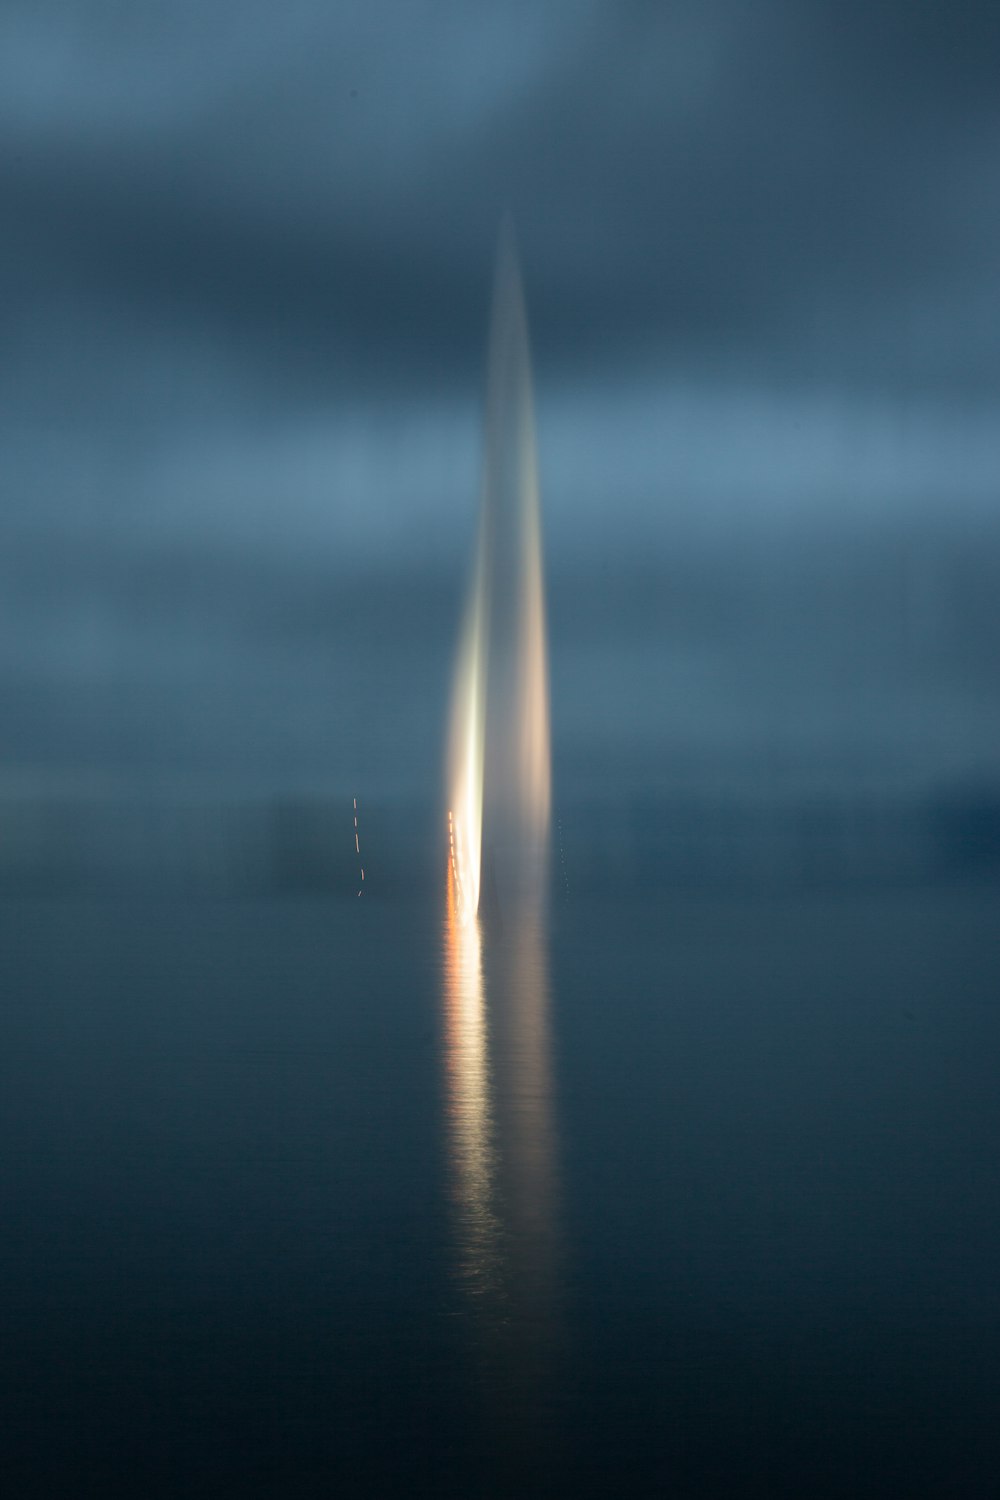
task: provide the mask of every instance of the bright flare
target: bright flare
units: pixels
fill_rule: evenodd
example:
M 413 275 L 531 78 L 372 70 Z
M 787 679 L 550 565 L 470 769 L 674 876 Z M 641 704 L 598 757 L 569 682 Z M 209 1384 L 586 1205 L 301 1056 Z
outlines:
M 481 534 L 469 603 L 462 631 L 453 688 L 449 750 L 449 856 L 455 891 L 455 906 L 458 922 L 465 923 L 477 913 L 480 893 L 485 731 L 486 615 L 485 580 L 483 562 L 484 542 Z
M 546 872 L 551 796 L 549 701 L 543 566 L 531 375 L 525 308 L 511 229 L 506 224 L 501 234 L 491 324 L 484 463 L 478 536 L 469 599 L 461 633 L 452 697 L 448 765 L 450 855 L 460 921 L 479 910 L 484 836 L 501 854 L 505 872 L 522 896 L 541 897 Z

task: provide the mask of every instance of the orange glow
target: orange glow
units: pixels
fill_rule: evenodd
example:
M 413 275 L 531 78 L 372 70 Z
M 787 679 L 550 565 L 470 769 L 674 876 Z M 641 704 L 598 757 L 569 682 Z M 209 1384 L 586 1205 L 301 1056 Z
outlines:
M 531 461 L 526 460 L 523 493 L 523 592 L 518 655 L 519 701 L 517 758 L 521 808 L 526 833 L 541 851 L 548 839 L 551 797 L 551 763 L 547 642 L 540 520 L 532 434 Z
M 448 758 L 448 787 L 455 818 L 450 817 L 453 865 L 458 879 L 458 913 L 463 922 L 478 911 L 480 882 L 486 700 L 486 625 L 487 605 L 483 539 L 481 534 L 473 576 L 471 593 L 461 634 L 453 687 Z
M 482 487 L 476 548 L 454 672 L 448 743 L 449 862 L 455 878 L 458 919 L 465 922 L 479 910 L 485 819 L 492 848 L 495 834 L 516 848 L 513 869 L 521 892 L 540 897 L 547 860 L 551 796 L 551 765 L 548 670 L 541 524 L 527 318 L 511 230 L 505 225 L 498 257 L 492 312 Z
M 462 1272 L 478 1292 L 495 1279 L 499 1261 L 499 1228 L 494 1209 L 495 1183 L 494 1121 L 491 1107 L 488 1040 L 479 925 L 476 915 L 462 917 L 454 865 L 449 862 L 444 940 L 444 1007 L 448 1141 L 454 1196 L 465 1227 Z
M 454 1205 L 457 1270 L 475 1312 L 484 1314 L 488 1327 L 499 1306 L 505 1320 L 515 1312 L 545 1345 L 558 1319 L 555 1289 L 560 1254 L 557 1149 L 553 1104 L 548 975 L 544 912 L 536 908 L 515 910 L 500 945 L 490 949 L 489 994 L 483 958 L 483 939 L 479 917 L 461 919 L 455 871 L 449 858 L 443 936 L 443 1011 L 446 1138 L 450 1188 Z

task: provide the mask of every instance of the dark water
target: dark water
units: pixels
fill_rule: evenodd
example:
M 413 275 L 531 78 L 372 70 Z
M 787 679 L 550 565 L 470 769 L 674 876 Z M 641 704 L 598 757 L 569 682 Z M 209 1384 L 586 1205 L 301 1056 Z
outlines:
M 443 902 L 9 902 L 0 910 L 3 1092 L 3 1451 L 6 1493 L 174 1495 L 996 1495 L 1000 1490 L 1000 1022 L 997 1015 L 1000 932 L 996 887 L 738 898 L 628 894 L 554 908 L 546 928 L 512 920 L 473 943 L 449 927 Z

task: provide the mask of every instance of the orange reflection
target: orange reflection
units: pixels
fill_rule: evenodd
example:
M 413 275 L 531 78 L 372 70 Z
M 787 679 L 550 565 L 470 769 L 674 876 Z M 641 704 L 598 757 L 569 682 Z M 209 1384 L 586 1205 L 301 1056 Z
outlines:
M 444 961 L 444 1009 L 447 1145 L 456 1221 L 458 1272 L 473 1293 L 495 1293 L 495 1312 L 503 1318 L 530 1318 L 539 1334 L 553 1309 L 558 1242 L 556 1139 L 549 1025 L 549 999 L 544 914 L 536 908 L 505 913 L 505 930 L 490 943 L 490 997 L 484 977 L 482 920 L 476 916 L 463 920 L 455 868 L 448 858 Z
M 472 1291 L 483 1291 L 495 1283 L 499 1249 L 499 1229 L 495 1211 L 495 1157 L 488 1042 L 482 967 L 481 936 L 478 918 L 461 909 L 454 861 L 449 858 L 445 931 L 444 996 L 447 1130 L 453 1194 L 460 1223 L 460 1267 Z
M 554 1312 L 556 1263 L 558 1258 L 558 1173 L 550 1031 L 550 1002 L 544 913 L 533 905 L 525 904 L 508 916 L 497 965 L 497 1114 L 503 1165 L 502 1181 L 511 1247 L 509 1282 L 512 1301 L 536 1322 L 546 1322 Z

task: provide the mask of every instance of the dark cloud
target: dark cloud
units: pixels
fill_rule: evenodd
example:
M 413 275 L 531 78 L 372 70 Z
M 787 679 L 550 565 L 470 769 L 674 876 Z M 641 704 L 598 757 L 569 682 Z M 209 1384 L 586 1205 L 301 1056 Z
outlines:
M 310 382 L 348 362 L 377 380 L 463 378 L 476 363 L 494 229 L 504 202 L 512 204 L 524 244 L 537 343 L 553 361 L 662 344 L 755 349 L 761 357 L 850 310 L 877 319 L 922 295 L 943 304 L 988 283 L 1000 244 L 1000 194 L 992 168 L 1000 108 L 985 84 L 983 60 L 996 22 L 975 7 L 951 17 L 940 8 L 764 6 L 574 7 L 520 39 L 525 13 L 511 6 L 506 26 L 475 25 L 440 7 L 377 27 L 357 8 L 299 8 L 286 36 L 276 37 L 260 10 L 229 14 L 214 36 L 183 11 L 170 49 L 135 23 L 120 67 L 134 75 L 107 118 L 90 119 L 109 66 L 96 44 L 80 48 L 81 79 L 47 120 L 9 130 L 3 185 L 24 245 L 53 278 L 83 281 L 217 330 L 243 350 L 301 367 Z M 228 60 L 228 46 L 258 29 L 239 68 Z M 141 80 L 161 103 L 146 119 Z
M 280 779 L 370 742 L 412 741 L 411 767 L 434 764 L 454 618 L 474 516 L 486 318 L 497 221 L 509 204 L 519 231 L 536 361 L 540 446 L 564 744 L 603 694 L 622 733 L 667 734 L 672 703 L 693 744 L 713 733 L 740 743 L 739 714 L 794 739 L 797 713 L 835 738 L 837 691 L 851 703 L 846 734 L 863 737 L 908 672 L 928 703 L 953 705 L 956 745 L 986 746 L 995 715 L 986 661 L 997 622 L 989 601 L 1000 456 L 993 413 L 1000 383 L 998 16 L 988 5 L 720 3 L 462 6 L 107 4 L 10 4 L 0 22 L 0 184 L 8 214 L 0 270 L 5 305 L 0 540 L 5 638 L 0 667 L 13 761 L 249 765 Z M 845 667 L 872 638 L 884 644 L 868 686 Z M 918 756 L 930 709 L 895 718 Z M 928 537 L 971 539 L 979 570 L 958 551 Z

